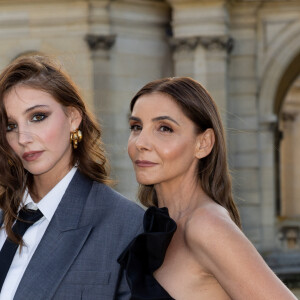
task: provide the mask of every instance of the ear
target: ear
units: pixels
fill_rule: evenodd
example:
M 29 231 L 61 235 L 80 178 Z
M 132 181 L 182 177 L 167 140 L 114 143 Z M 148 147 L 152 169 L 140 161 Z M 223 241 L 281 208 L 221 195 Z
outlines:
M 80 125 L 82 120 L 82 116 L 80 112 L 77 108 L 70 106 L 71 107 L 67 107 L 67 112 L 70 124 L 70 128 L 72 132 L 73 131 L 77 129 Z
M 212 128 L 209 128 L 197 136 L 197 139 L 195 152 L 195 156 L 199 159 L 203 158 L 209 155 L 211 152 L 213 148 L 215 141 L 215 136 L 214 132 Z

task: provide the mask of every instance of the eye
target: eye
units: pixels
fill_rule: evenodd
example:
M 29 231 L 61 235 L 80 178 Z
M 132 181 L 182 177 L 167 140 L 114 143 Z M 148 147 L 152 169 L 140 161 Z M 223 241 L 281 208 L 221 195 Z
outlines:
M 43 121 L 46 117 L 47 118 L 46 114 L 42 113 L 37 113 L 33 115 L 32 120 L 32 121 L 37 122 Z
M 133 131 L 139 131 L 143 128 L 139 125 L 135 124 L 131 125 L 130 126 L 130 130 Z
M 6 128 L 6 131 L 9 132 L 10 132 L 17 128 L 17 125 L 15 124 L 8 124 Z
M 168 126 L 163 125 L 159 127 L 159 131 L 162 132 L 173 132 L 173 129 L 172 128 Z

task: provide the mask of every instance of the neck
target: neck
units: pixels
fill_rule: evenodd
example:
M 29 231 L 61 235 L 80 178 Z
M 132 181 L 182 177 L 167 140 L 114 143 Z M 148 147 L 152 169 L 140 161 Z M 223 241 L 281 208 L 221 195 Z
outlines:
M 65 177 L 70 170 L 71 170 L 72 166 L 68 165 L 58 172 L 57 171 L 53 172 L 50 171 L 44 174 L 38 175 L 34 175 L 33 178 L 33 183 L 32 188 L 30 193 L 32 198 L 34 202 L 38 203 L 51 189 Z
M 155 185 L 155 189 L 158 199 L 158 207 L 167 207 L 169 211 L 170 217 L 177 221 L 179 221 L 183 217 L 194 211 L 201 201 L 207 197 L 198 181 L 196 179 L 192 181 L 181 179 L 177 182 L 167 183 L 162 183 Z

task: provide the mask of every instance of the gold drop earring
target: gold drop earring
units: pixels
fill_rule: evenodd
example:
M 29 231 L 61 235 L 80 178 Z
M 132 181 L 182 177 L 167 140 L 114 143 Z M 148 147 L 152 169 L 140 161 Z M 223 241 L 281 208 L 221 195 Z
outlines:
M 79 129 L 77 129 L 73 131 L 70 134 L 70 142 L 73 143 L 73 147 L 75 150 L 78 146 L 78 143 L 81 142 L 82 138 L 83 138 L 82 133 Z

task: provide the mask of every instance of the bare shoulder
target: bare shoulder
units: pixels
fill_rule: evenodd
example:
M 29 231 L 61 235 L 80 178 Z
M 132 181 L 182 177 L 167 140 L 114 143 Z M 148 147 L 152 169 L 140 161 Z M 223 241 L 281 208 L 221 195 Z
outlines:
M 198 207 L 189 217 L 185 224 L 185 242 L 194 260 L 198 263 L 199 269 L 214 276 L 223 288 L 232 299 L 296 299 L 269 268 L 263 260 L 253 245 L 231 219 L 227 211 L 222 207 L 214 203 L 209 203 Z M 247 270 L 242 273 L 241 270 Z
M 208 237 L 212 234 L 221 234 L 229 230 L 235 229 L 240 231 L 236 224 L 232 220 L 228 212 L 225 208 L 221 206 L 216 203 L 211 203 L 198 207 L 190 216 L 186 223 L 186 233 L 192 237 L 196 236 L 203 237 Z
M 219 245 L 224 245 L 228 242 L 228 238 L 237 237 L 237 238 L 243 236 L 242 232 L 238 227 L 232 220 L 228 212 L 225 208 L 221 206 L 216 203 L 209 203 L 204 205 L 197 208 L 186 222 L 185 231 L 185 237 L 187 245 L 191 248 L 202 249 L 215 249 Z

